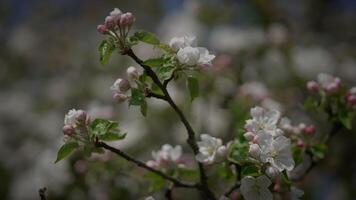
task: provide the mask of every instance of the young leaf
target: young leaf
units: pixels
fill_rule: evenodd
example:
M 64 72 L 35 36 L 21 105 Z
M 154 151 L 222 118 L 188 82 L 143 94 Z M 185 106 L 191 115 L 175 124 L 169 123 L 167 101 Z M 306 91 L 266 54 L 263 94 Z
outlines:
M 168 65 L 164 65 L 160 67 L 159 67 L 156 72 L 159 78 L 163 80 L 165 80 L 169 79 L 172 75 L 175 69 L 175 67 L 173 66 Z
M 188 77 L 187 81 L 188 87 L 190 94 L 191 101 L 195 100 L 193 99 L 199 96 L 199 83 L 197 79 L 193 77 Z
M 98 138 L 101 140 L 106 141 L 112 141 L 121 140 L 125 138 L 126 137 L 126 133 L 118 133 L 112 132 L 108 132 L 104 134 L 99 136 Z
M 164 62 L 164 59 L 162 58 L 150 58 L 152 59 L 145 60 L 144 63 L 146 65 L 153 68 L 162 66 Z
M 346 128 L 349 130 L 351 130 L 352 126 L 352 114 L 346 110 L 340 110 L 338 113 L 338 117 L 340 121 L 345 127 Z
M 145 97 L 143 93 L 139 90 L 135 88 L 132 88 L 131 91 L 131 97 L 129 101 L 129 105 L 139 106 L 143 104 L 145 101 Z
M 315 145 L 311 147 L 311 150 L 313 154 L 313 158 L 316 160 L 319 160 L 324 158 L 325 156 L 325 154 L 327 150 L 327 146 L 325 144 L 321 143 L 319 144 L 315 144 Z
M 108 131 L 112 131 L 113 130 L 118 131 L 118 123 L 114 121 L 103 119 L 95 119 L 91 124 L 90 126 L 93 134 L 97 136 L 106 134 Z
M 79 147 L 79 144 L 78 143 L 74 141 L 69 141 L 71 142 L 68 142 L 63 145 L 62 145 L 57 154 L 57 158 L 55 162 L 56 163 L 63 159 L 72 153 L 72 151 Z
M 258 176 L 260 174 L 258 168 L 254 166 L 246 166 L 242 168 L 241 173 L 244 176 Z
M 113 51 L 117 48 L 116 47 L 113 41 L 105 40 L 103 40 L 100 45 L 99 48 L 100 62 L 103 64 L 107 64 Z
M 137 32 L 132 36 L 136 39 L 142 42 L 143 42 L 154 45 L 159 45 L 160 43 L 160 42 L 154 34 L 149 32 L 143 31 L 139 31 Z M 134 39 L 130 39 L 133 40 L 134 42 Z
M 142 103 L 140 109 L 142 115 L 146 117 L 147 113 L 147 102 L 146 101 Z

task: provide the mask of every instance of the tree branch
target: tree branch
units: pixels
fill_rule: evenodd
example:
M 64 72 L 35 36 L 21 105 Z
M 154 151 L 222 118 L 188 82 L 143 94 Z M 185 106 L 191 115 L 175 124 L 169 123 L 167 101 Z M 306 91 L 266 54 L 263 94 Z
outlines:
M 175 187 L 192 188 L 198 188 L 198 185 L 196 184 L 184 183 L 179 180 L 167 175 L 164 173 L 156 169 L 152 168 L 148 166 L 144 163 L 140 161 L 133 158 L 127 154 L 120 150 L 111 146 L 110 146 L 103 142 L 98 141 L 97 140 L 95 144 L 97 147 L 101 147 L 114 153 L 122 157 L 128 161 L 134 163 L 138 166 L 154 173 L 157 175 L 158 175 L 167 180 L 171 181 L 174 185 Z
M 39 188 L 38 194 L 39 192 L 40 200 L 46 200 L 46 193 L 45 195 L 47 188 L 45 187 L 40 189 Z
M 148 66 L 144 64 L 142 60 L 137 57 L 132 50 L 133 49 L 127 49 L 121 54 L 126 55 L 130 57 L 138 64 L 144 69 L 147 74 L 153 81 L 162 91 L 164 95 L 164 100 L 168 102 L 170 105 L 175 111 L 184 125 L 187 131 L 188 135 L 187 143 L 189 144 L 193 151 L 195 156 L 199 153 L 199 149 L 196 140 L 194 131 L 187 119 L 183 113 L 178 107 L 172 99 L 166 87 L 168 83 L 169 82 L 167 82 L 163 84 L 162 83 L 154 71 Z M 216 199 L 213 193 L 208 186 L 207 180 L 207 176 L 204 169 L 203 164 L 198 162 L 199 171 L 200 175 L 200 184 L 199 188 L 203 193 L 206 197 L 206 198 L 214 200 Z

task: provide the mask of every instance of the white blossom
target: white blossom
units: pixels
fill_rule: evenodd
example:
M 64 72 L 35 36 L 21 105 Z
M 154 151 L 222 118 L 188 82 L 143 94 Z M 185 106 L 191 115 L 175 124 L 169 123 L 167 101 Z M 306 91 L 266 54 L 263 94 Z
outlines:
M 110 15 L 113 16 L 117 16 L 122 14 L 122 11 L 120 9 L 116 8 L 114 8 L 114 10 L 110 12 Z
M 339 85 L 340 83 L 340 79 L 337 77 L 332 76 L 328 74 L 323 73 L 319 73 L 317 79 L 318 81 L 323 88 L 326 89 L 331 85 Z
M 257 143 L 259 146 L 261 151 L 260 152 L 260 160 L 264 163 L 269 163 L 280 171 L 282 171 L 285 169 L 289 171 L 293 169 L 295 164 L 292 156 L 291 147 L 291 143 L 290 139 L 286 138 L 287 137 L 281 135 L 276 137 L 274 137 L 270 134 L 266 132 L 262 132 L 258 134 Z
M 120 92 L 120 83 L 124 80 L 120 78 L 119 79 L 118 78 L 110 88 L 110 90 L 114 91 L 114 92 L 118 91 L 116 92 Z
M 257 107 L 252 108 L 250 112 L 252 119 L 247 120 L 246 123 L 245 128 L 249 131 L 257 134 L 260 131 L 264 131 L 269 133 L 273 136 L 277 136 L 283 134 L 283 132 L 281 129 L 277 128 L 277 124 L 281 115 L 279 111 L 275 110 L 267 110 L 263 108 L 257 106 Z
M 170 40 L 169 45 L 174 51 L 178 51 L 179 49 L 191 46 L 191 47 L 195 46 L 196 41 L 196 37 L 194 36 L 184 36 L 182 37 L 175 37 Z
M 226 156 L 227 150 L 228 148 L 224 145 L 222 145 L 222 140 L 218 138 L 213 137 L 207 134 L 203 134 L 199 137 L 201 137 L 201 141 L 197 142 L 199 148 L 199 152 L 196 156 L 196 160 L 202 163 L 211 164 L 215 162 L 219 162 L 221 160 Z
M 177 54 L 177 57 L 180 63 L 190 66 L 194 66 L 194 65 L 198 64 L 198 62 L 200 58 L 200 53 L 198 48 L 187 46 L 189 47 L 185 47 L 180 49 L 179 50 Z
M 151 167 L 158 168 L 163 166 L 167 166 L 173 164 L 178 164 L 182 155 L 182 147 L 179 145 L 178 145 L 174 147 L 169 144 L 164 144 L 159 151 L 154 151 L 152 152 L 152 156 L 154 160 L 151 160 L 145 163 Z
M 83 112 L 81 110 L 71 109 L 72 110 L 68 110 L 70 111 L 65 115 L 64 122 L 65 125 L 70 125 L 75 126 L 78 116 Z
M 198 49 L 200 54 L 198 62 L 198 65 L 205 67 L 211 67 L 212 65 L 212 61 L 215 57 L 215 55 L 209 53 L 209 52 L 206 48 L 200 47 Z
M 246 200 L 272 200 L 273 198 L 272 194 L 268 188 L 271 184 L 272 182 L 264 175 L 261 176 L 256 178 L 249 176 L 244 177 L 241 181 L 241 185 L 240 189 L 243 196 Z

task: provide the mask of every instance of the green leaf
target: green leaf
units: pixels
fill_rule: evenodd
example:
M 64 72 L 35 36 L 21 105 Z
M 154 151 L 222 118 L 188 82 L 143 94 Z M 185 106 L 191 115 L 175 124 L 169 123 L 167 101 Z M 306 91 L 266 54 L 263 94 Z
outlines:
M 235 141 L 232 145 L 230 153 L 228 158 L 232 161 L 237 163 L 241 165 L 243 165 L 247 163 L 251 163 L 253 161 L 249 158 L 249 154 L 248 152 L 249 148 L 247 143 L 242 143 L 237 140 L 235 140 Z
M 152 59 L 145 60 L 143 64 L 153 68 L 159 67 L 163 65 L 164 63 L 164 59 L 162 58 L 150 58 Z
M 150 172 L 146 174 L 145 173 L 144 178 L 145 178 L 149 180 L 151 182 L 149 190 L 152 191 L 157 191 L 161 189 L 165 186 L 165 179 L 164 179 L 160 176 L 159 176 L 154 173 Z
M 169 45 L 165 44 L 159 44 L 158 47 L 163 50 L 169 53 L 173 53 L 174 52 Z
M 92 134 L 93 134 L 101 140 L 106 141 L 110 141 L 121 140 L 125 138 L 126 134 L 127 133 L 121 133 L 118 127 L 118 123 L 114 121 L 103 119 L 96 119 L 90 124 Z M 99 148 L 95 148 L 94 150 L 97 149 Z
M 307 110 L 315 110 L 317 107 L 318 109 L 319 103 L 316 99 L 312 97 L 308 97 L 304 103 L 304 108 Z
M 187 82 L 188 87 L 190 94 L 190 98 L 192 102 L 196 97 L 200 96 L 199 95 L 199 83 L 197 78 L 192 77 L 188 77 Z
M 338 118 L 340 121 L 345 127 L 346 128 L 350 130 L 351 130 L 352 126 L 352 119 L 353 117 L 351 113 L 346 110 L 340 110 L 338 113 Z
M 164 65 L 160 67 L 159 67 L 156 72 L 159 78 L 163 80 L 166 80 L 170 78 L 174 72 L 175 68 L 176 67 L 168 65 Z
M 98 138 L 101 140 L 106 141 L 112 141 L 121 140 L 125 138 L 127 134 L 128 133 L 118 133 L 112 132 L 108 132 L 104 134 L 99 136 Z
M 298 147 L 293 147 L 292 149 L 293 155 L 293 159 L 295 162 L 296 167 L 298 164 L 302 163 L 303 159 L 304 151 L 303 152 L 302 148 Z
M 68 142 L 63 145 L 62 145 L 57 154 L 57 158 L 55 162 L 56 163 L 63 159 L 72 153 L 73 151 L 74 150 L 79 147 L 79 144 L 78 143 L 74 141 L 69 141 L 71 142 Z
M 143 93 L 138 89 L 136 88 L 132 88 L 131 91 L 131 97 L 129 101 L 129 105 L 140 106 L 145 102 L 145 97 Z
M 149 32 L 143 31 L 139 31 L 137 32 L 131 37 L 134 37 L 130 40 L 134 41 L 137 40 L 143 42 L 154 45 L 159 45 L 160 43 L 160 42 L 154 34 Z
M 101 62 L 103 64 L 107 64 L 113 51 L 116 49 L 116 46 L 114 42 L 110 40 L 103 40 L 99 46 L 100 63 Z
M 319 144 L 315 144 L 315 145 L 311 147 L 311 152 L 312 150 L 314 160 L 319 160 L 324 158 L 325 156 L 325 154 L 327 150 L 327 146 L 325 144 L 321 143 Z
M 253 166 L 246 166 L 242 168 L 241 171 L 242 176 L 258 176 L 260 175 L 259 170 L 257 167 Z
M 147 103 L 145 100 L 145 102 L 141 104 L 140 109 L 142 115 L 146 117 L 147 113 Z

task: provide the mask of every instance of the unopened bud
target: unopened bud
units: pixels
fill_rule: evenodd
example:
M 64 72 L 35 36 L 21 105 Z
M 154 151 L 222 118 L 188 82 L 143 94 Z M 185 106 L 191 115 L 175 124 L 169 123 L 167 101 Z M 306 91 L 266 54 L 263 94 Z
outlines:
M 338 83 L 334 82 L 332 83 L 331 83 L 328 85 L 327 85 L 325 89 L 327 94 L 330 95 L 332 95 L 338 92 L 339 88 L 340 85 Z
M 109 29 L 113 29 L 115 26 L 115 18 L 112 16 L 107 16 L 105 19 L 105 26 Z
M 227 147 L 223 145 L 224 146 L 220 146 L 217 150 L 217 154 L 220 158 L 224 158 L 227 154 L 228 152 L 228 148 Z
M 135 19 L 135 17 L 131 14 L 133 13 L 128 12 L 123 14 L 122 14 L 120 18 L 120 22 L 119 22 L 121 27 L 130 26 L 134 23 Z
M 125 79 L 122 79 L 119 84 L 119 88 L 121 92 L 125 92 L 129 90 L 131 86 L 130 85 L 129 81 Z
M 87 118 L 87 113 L 83 110 L 79 110 L 77 111 L 77 115 L 76 119 L 81 122 L 85 122 Z
M 245 139 L 249 141 L 252 141 L 254 139 L 255 135 L 253 132 L 246 132 L 244 135 Z
M 113 98 L 119 103 L 121 103 L 127 100 L 128 97 L 125 95 L 119 92 L 115 92 L 113 95 Z
M 256 144 L 251 144 L 249 147 L 249 153 L 252 157 L 257 158 L 259 157 L 260 153 L 260 149 L 258 145 Z
M 127 75 L 130 80 L 134 80 L 138 79 L 139 75 L 139 74 L 136 68 L 132 66 L 131 65 L 128 69 L 127 67 Z
M 297 146 L 301 148 L 303 148 L 305 145 L 304 141 L 300 139 L 297 141 Z
M 320 85 L 315 81 L 310 81 L 308 82 L 307 83 L 307 89 L 311 92 L 315 93 L 319 92 L 320 88 Z
M 265 174 L 273 180 L 277 178 L 279 174 L 279 171 L 275 168 L 271 166 L 268 166 L 265 171 Z
M 108 31 L 107 27 L 104 25 L 98 25 L 97 27 L 97 31 L 102 34 L 106 34 Z
M 72 136 L 71 135 L 75 134 L 75 128 L 71 125 L 64 125 L 62 131 L 63 129 L 63 134 L 68 136 Z
M 348 95 L 346 99 L 347 103 L 352 106 L 355 105 L 356 105 L 356 95 Z
M 305 127 L 304 126 L 303 132 L 307 134 L 312 135 L 316 132 L 316 129 L 314 125 L 309 125 Z
M 114 8 L 114 10 L 110 12 L 110 16 L 113 16 L 114 17 L 122 14 L 122 11 L 120 9 L 116 8 Z

